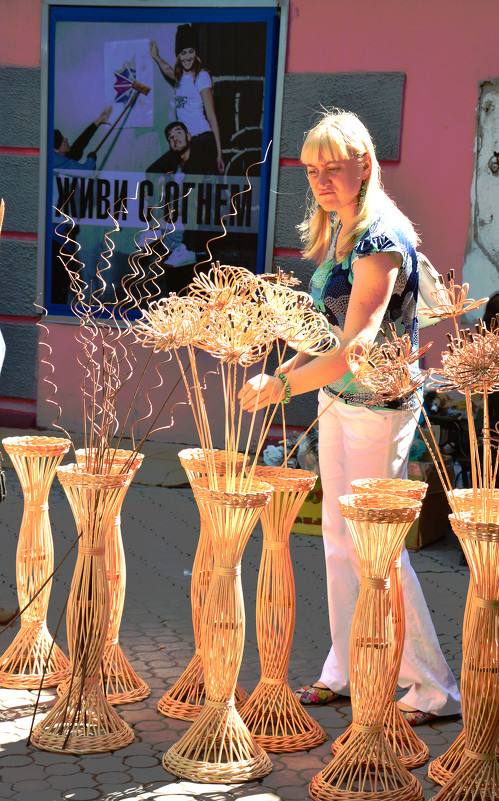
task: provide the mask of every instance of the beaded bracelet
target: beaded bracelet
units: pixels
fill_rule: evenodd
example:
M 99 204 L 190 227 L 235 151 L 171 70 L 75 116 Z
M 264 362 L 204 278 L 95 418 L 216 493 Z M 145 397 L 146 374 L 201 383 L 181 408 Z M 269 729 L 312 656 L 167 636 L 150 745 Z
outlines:
M 289 403 L 291 398 L 291 388 L 288 379 L 286 375 L 282 373 L 277 373 L 276 376 L 278 378 L 282 381 L 285 387 L 285 398 L 281 402 L 285 404 Z

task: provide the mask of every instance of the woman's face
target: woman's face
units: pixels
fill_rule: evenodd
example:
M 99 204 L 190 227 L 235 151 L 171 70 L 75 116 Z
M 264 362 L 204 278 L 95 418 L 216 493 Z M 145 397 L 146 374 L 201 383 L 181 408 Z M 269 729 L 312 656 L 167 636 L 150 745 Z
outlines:
M 183 49 L 179 54 L 179 58 L 184 72 L 190 72 L 193 66 L 196 55 L 196 51 L 193 47 L 189 47 Z
M 348 207 L 355 213 L 357 207 L 358 197 L 363 179 L 369 175 L 370 169 L 367 157 L 361 158 L 354 157 L 337 161 L 330 160 L 329 156 L 319 155 L 318 162 L 306 164 L 308 178 L 315 200 L 326 212 L 340 212 Z

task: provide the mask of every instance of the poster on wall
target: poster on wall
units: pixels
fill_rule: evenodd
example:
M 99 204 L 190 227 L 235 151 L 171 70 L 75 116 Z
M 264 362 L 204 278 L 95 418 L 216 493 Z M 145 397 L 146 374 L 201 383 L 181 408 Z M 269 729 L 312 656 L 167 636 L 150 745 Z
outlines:
M 213 8 L 187 6 L 129 7 L 74 6 L 56 3 L 49 8 L 47 32 L 47 144 L 45 222 L 45 306 L 51 314 L 71 314 L 72 289 L 59 252 L 74 255 L 82 264 L 80 274 L 90 289 L 100 282 L 102 302 L 120 298 L 121 281 L 130 271 L 129 256 L 139 248 L 160 263 L 163 274 L 157 281 L 161 295 L 182 291 L 196 272 L 208 270 L 212 261 L 243 266 L 260 273 L 265 264 L 276 87 L 279 17 L 275 3 L 254 7 L 228 6 Z M 101 259 L 111 249 L 109 261 Z

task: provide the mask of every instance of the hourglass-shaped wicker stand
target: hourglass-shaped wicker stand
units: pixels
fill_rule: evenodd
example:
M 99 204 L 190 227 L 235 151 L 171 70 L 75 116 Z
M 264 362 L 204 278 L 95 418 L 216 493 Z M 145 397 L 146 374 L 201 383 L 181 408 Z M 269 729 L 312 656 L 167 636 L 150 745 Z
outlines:
M 174 684 L 162 697 L 158 703 L 157 709 L 162 714 L 169 717 L 187 720 L 195 720 L 202 708 L 205 697 L 205 689 L 201 649 L 201 622 L 204 605 L 213 569 L 213 550 L 208 529 L 207 513 L 199 499 L 195 495 L 200 515 L 200 533 L 192 571 L 191 588 L 191 598 L 192 618 L 195 643 L 195 652 L 186 668 Z M 191 485 L 195 480 L 208 476 L 205 452 L 198 447 L 181 450 L 178 455 Z M 218 475 L 224 475 L 227 471 L 227 452 L 214 450 L 210 455 L 212 466 Z M 236 708 L 249 696 L 240 686 L 236 684 L 235 695 Z M 235 458 L 236 469 L 241 466 L 244 458 L 242 454 L 237 454 Z
M 353 722 L 348 740 L 338 751 L 328 766 L 313 778 L 309 788 L 310 797 L 323 801 L 336 798 L 346 801 L 369 799 L 373 801 L 418 801 L 423 800 L 423 788 L 397 758 L 384 734 L 383 723 L 389 684 L 388 679 L 393 661 L 393 627 L 390 598 L 390 571 L 410 526 L 419 514 L 421 503 L 415 500 L 388 495 L 363 493 L 339 498 L 341 513 L 345 518 L 360 560 L 361 576 L 359 595 L 352 626 L 349 655 Z
M 409 770 L 422 765 L 428 760 L 430 753 L 428 746 L 415 734 L 414 730 L 405 719 L 396 702 L 396 690 L 405 637 L 405 612 L 400 573 L 400 552 L 392 566 L 390 574 L 390 599 L 394 638 L 393 657 L 388 685 L 389 688 L 384 716 L 384 734 L 401 763 Z M 351 483 L 353 493 L 387 493 L 401 497 L 413 498 L 420 501 L 424 499 L 427 489 L 427 483 L 403 479 L 359 479 Z M 351 726 L 332 743 L 333 755 L 346 742 L 351 733 Z
M 106 700 L 100 682 L 101 663 L 108 634 L 110 605 L 105 553 L 105 543 L 115 522 L 117 508 L 123 490 L 129 485 L 131 478 L 129 473 L 100 475 L 85 472 L 74 463 L 58 469 L 58 476 L 67 495 L 80 533 L 78 555 L 69 596 L 67 616 L 67 631 L 72 670 L 72 678 L 65 692 L 34 730 L 30 741 L 37 747 L 48 751 L 80 753 L 99 753 L 124 747 L 134 740 L 133 732 Z
M 129 484 L 122 488 L 116 507 L 116 514 L 111 531 L 105 542 L 105 554 L 110 596 L 110 611 L 109 628 L 104 650 L 101 675 L 101 680 L 108 702 L 112 704 L 124 704 L 137 702 L 149 696 L 150 688 L 136 673 L 123 652 L 119 640 L 119 631 L 124 607 L 126 584 L 126 564 L 121 531 L 121 509 Z M 145 457 L 142 454 L 123 449 L 111 449 L 106 455 L 103 472 L 120 473 L 124 471 L 129 473 L 131 482 Z M 92 455 L 90 451 L 82 449 L 76 451 L 77 465 L 85 471 L 92 463 Z M 58 694 L 62 696 L 67 689 L 67 681 L 58 686 Z
M 453 489 L 449 498 L 452 510 L 458 516 L 463 512 L 474 513 L 482 523 L 491 520 L 496 520 L 499 509 L 499 491 L 494 489 L 482 490 L 466 489 Z M 430 764 L 428 770 L 428 775 L 436 784 L 445 785 L 460 766 L 466 745 L 465 729 L 463 728 L 456 739 L 445 753 L 434 759 Z M 474 576 L 474 571 L 470 571 L 470 578 L 463 625 L 463 642 L 469 642 L 468 632 L 470 612 L 474 605 L 473 598 L 476 594 L 476 588 Z
M 171 773 L 194 781 L 209 782 L 224 782 L 251 781 L 267 775 L 272 770 L 272 764 L 266 753 L 255 741 L 235 708 L 234 695 L 244 644 L 245 622 L 240 570 L 241 557 L 250 535 L 271 495 L 271 486 L 259 481 L 237 480 L 238 491 L 234 490 L 234 481 L 227 482 L 219 477 L 217 490 L 208 487 L 208 479 L 199 479 L 192 484 L 198 503 L 204 506 L 214 552 L 214 568 L 203 612 L 201 628 L 201 646 L 206 689 L 205 703 L 198 716 L 184 735 L 163 757 L 163 766 Z
M 256 740 L 266 751 L 285 752 L 308 749 L 319 745 L 327 738 L 324 730 L 304 709 L 289 686 L 287 678 L 295 618 L 295 587 L 289 545 L 291 527 L 304 500 L 315 484 L 316 474 L 306 471 L 287 468 L 261 466 L 256 468 L 255 476 L 273 487 L 272 499 L 262 512 L 263 548 L 259 573 L 256 606 L 257 639 L 261 665 L 261 677 L 255 689 L 240 710 L 241 717 Z
M 48 631 L 46 620 L 52 581 L 50 577 L 53 570 L 53 543 L 49 517 L 48 495 L 58 466 L 72 443 L 61 438 L 29 436 L 4 438 L 3 444 L 13 463 L 21 484 L 24 496 L 24 510 L 19 536 L 16 558 L 17 589 L 21 613 L 21 628 L 11 644 L 0 658 L 0 687 L 32 689 L 39 687 L 41 681 L 43 687 L 55 686 L 69 674 L 69 662 Z
M 499 622 L 499 525 L 495 523 L 475 522 L 474 513 L 451 514 L 450 519 L 454 533 L 458 536 L 470 568 L 474 584 L 473 591 L 468 593 L 463 634 L 463 662 L 461 680 L 462 711 L 466 743 L 458 766 L 435 797 L 435 801 L 452 801 L 456 799 L 490 801 L 499 797 L 499 763 L 497 756 L 499 737 L 499 640 L 497 634 Z

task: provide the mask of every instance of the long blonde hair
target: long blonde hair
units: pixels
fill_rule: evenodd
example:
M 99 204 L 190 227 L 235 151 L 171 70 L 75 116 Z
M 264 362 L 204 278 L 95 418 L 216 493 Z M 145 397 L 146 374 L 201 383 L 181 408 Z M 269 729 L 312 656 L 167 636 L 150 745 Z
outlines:
M 305 164 L 317 163 L 321 157 L 327 160 L 336 161 L 353 158 L 361 159 L 368 157 L 371 167 L 369 175 L 364 179 L 365 193 L 363 197 L 359 196 L 356 216 L 342 252 L 343 258 L 350 252 L 359 236 L 370 224 L 380 210 L 395 212 L 397 221 L 410 241 L 416 246 L 418 238 L 411 223 L 386 194 L 381 183 L 380 167 L 375 152 L 374 144 L 366 127 L 354 113 L 336 109 L 326 112 L 318 124 L 307 133 L 299 159 Z M 313 260 L 320 264 L 326 257 L 331 245 L 332 238 L 339 224 L 339 220 L 336 214 L 332 214 L 317 206 L 313 197 L 310 197 L 305 220 L 297 226 L 304 246 L 303 257 Z

